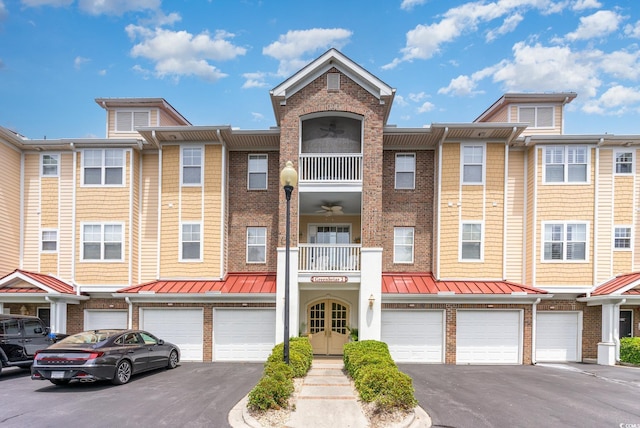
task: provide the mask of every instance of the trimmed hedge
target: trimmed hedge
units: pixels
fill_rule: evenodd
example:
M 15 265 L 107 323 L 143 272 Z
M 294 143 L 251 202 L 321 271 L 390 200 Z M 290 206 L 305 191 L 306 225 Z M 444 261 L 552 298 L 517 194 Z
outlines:
M 411 409 L 417 405 L 412 384 L 412 379 L 407 375 L 401 372 L 391 357 L 386 343 L 372 340 L 357 342 L 351 342 L 345 345 L 343 357 L 345 368 L 349 374 L 354 380 L 355 386 L 359 393 L 362 400 L 366 402 L 374 402 L 378 409 L 384 410 L 399 409 Z
M 293 378 L 305 376 L 311 366 L 313 357 L 312 348 L 307 337 L 290 338 L 289 356 L 290 364 L 288 365 L 283 362 L 284 343 L 280 343 L 274 347 L 266 362 L 262 377 L 257 384 L 250 392 L 248 398 L 248 408 L 255 410 L 279 409 L 288 406 L 288 401 L 294 391 Z
M 640 337 L 634 337 L 630 338 L 620 338 L 620 361 L 633 364 L 640 365 Z

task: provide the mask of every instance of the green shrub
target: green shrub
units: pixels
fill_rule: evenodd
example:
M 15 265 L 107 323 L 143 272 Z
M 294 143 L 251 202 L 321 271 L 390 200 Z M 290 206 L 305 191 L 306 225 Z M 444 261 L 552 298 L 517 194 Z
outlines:
M 357 372 L 361 366 L 377 364 L 390 364 L 395 365 L 389 353 L 388 347 L 386 343 L 372 340 L 365 340 L 367 341 L 352 342 L 345 344 L 343 352 L 344 352 L 343 359 L 345 368 L 351 377 L 355 379 L 358 377 Z
M 287 406 L 289 398 L 294 390 L 294 384 L 291 378 L 286 379 L 285 376 L 263 376 L 255 387 L 250 392 L 248 398 L 248 407 L 252 409 L 258 410 L 279 409 Z
M 289 360 L 290 366 L 293 372 L 293 377 L 304 377 L 310 368 L 313 360 L 313 351 L 309 339 L 306 337 L 295 337 L 290 339 L 289 344 Z M 282 362 L 284 354 L 284 343 L 279 343 L 273 348 L 272 352 L 268 358 L 266 363 L 273 362 Z
M 634 337 L 632 338 L 624 338 L 620 339 L 620 361 L 628 363 L 640 365 L 640 337 Z

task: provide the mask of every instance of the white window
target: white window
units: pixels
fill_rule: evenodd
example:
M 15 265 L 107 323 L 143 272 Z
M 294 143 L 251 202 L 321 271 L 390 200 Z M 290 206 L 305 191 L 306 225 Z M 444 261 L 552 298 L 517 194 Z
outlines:
M 150 111 L 116 111 L 116 132 L 135 132 L 137 127 L 146 127 L 150 126 Z
M 58 177 L 59 173 L 59 154 L 41 154 L 41 177 Z
M 548 128 L 554 126 L 554 108 L 550 106 L 546 107 L 519 107 L 519 115 L 518 122 L 528 123 L 535 128 Z
M 247 263 L 266 263 L 266 227 L 247 227 Z
M 202 154 L 203 150 L 202 147 L 184 147 L 181 152 L 182 170 L 182 184 L 188 186 L 199 186 L 202 182 Z
M 615 154 L 615 173 L 617 174 L 624 175 L 633 174 L 634 170 L 634 151 L 616 151 Z
M 89 150 L 84 150 L 82 154 L 82 162 L 83 184 L 87 186 L 122 186 L 124 182 L 124 150 L 120 149 L 114 149 L 96 150 L 93 149 Z
M 585 261 L 587 257 L 587 227 L 586 223 L 566 223 L 543 223 L 544 236 L 543 241 L 543 261 Z
M 183 223 L 181 231 L 181 261 L 191 261 L 195 260 L 199 262 L 202 258 L 201 253 L 202 244 L 201 246 L 201 223 Z
M 82 228 L 82 260 L 89 261 L 123 261 L 123 256 L 122 252 L 123 246 L 123 224 L 84 224 Z
M 462 145 L 462 184 L 482 184 L 484 181 L 484 145 Z
M 57 238 L 58 232 L 54 229 L 43 229 L 41 233 L 41 252 L 57 252 L 57 243 L 58 239 Z
M 589 149 L 585 146 L 546 146 L 544 149 L 544 171 L 545 183 L 587 183 L 587 176 L 589 157 Z
M 482 223 L 478 222 L 466 222 L 461 224 L 460 260 L 464 261 L 481 261 L 483 256 L 482 251 L 483 246 L 482 243 Z
M 409 153 L 396 153 L 395 172 L 395 189 L 415 189 L 415 173 L 416 167 L 415 158 L 415 154 Z
M 614 249 L 619 250 L 631 250 L 631 226 L 616 226 L 614 234 Z
M 248 160 L 248 190 L 263 190 L 267 189 L 267 181 L 268 159 L 267 154 L 250 154 Z
M 394 263 L 413 263 L 414 247 L 414 227 L 394 227 Z

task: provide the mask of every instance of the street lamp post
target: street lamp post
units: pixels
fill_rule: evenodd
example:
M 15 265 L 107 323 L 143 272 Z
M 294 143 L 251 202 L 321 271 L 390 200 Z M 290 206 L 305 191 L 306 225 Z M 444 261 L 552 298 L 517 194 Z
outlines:
M 285 192 L 286 200 L 286 230 L 285 263 L 284 320 L 284 345 L 283 358 L 285 363 L 289 365 L 289 329 L 290 319 L 289 312 L 290 266 L 290 203 L 292 191 L 297 183 L 297 173 L 291 161 L 287 161 L 285 167 L 280 174 L 280 181 Z

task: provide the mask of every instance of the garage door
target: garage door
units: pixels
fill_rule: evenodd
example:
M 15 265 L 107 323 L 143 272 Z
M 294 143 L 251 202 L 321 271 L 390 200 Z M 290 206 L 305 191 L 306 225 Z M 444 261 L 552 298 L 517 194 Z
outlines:
M 203 361 L 203 309 L 167 309 L 143 308 L 141 311 L 141 319 L 140 324 L 142 329 L 146 330 L 163 340 L 176 344 L 180 349 L 182 361 Z
M 399 311 L 387 310 L 382 312 L 382 319 L 381 340 L 388 344 L 391 355 L 396 362 L 410 362 L 443 363 L 443 341 L 443 311 L 429 311 L 419 310 Z
M 456 364 L 521 364 L 522 360 L 521 343 L 522 331 L 520 311 L 489 311 L 457 310 L 456 343 Z
M 580 353 L 579 312 L 538 312 L 536 319 L 536 361 L 578 361 Z
M 85 310 L 84 315 L 84 330 L 107 329 L 126 329 L 128 326 L 128 320 L 127 311 L 111 310 Z
M 213 353 L 214 361 L 266 361 L 275 344 L 275 310 L 271 309 L 215 309 L 213 314 L 214 336 Z

